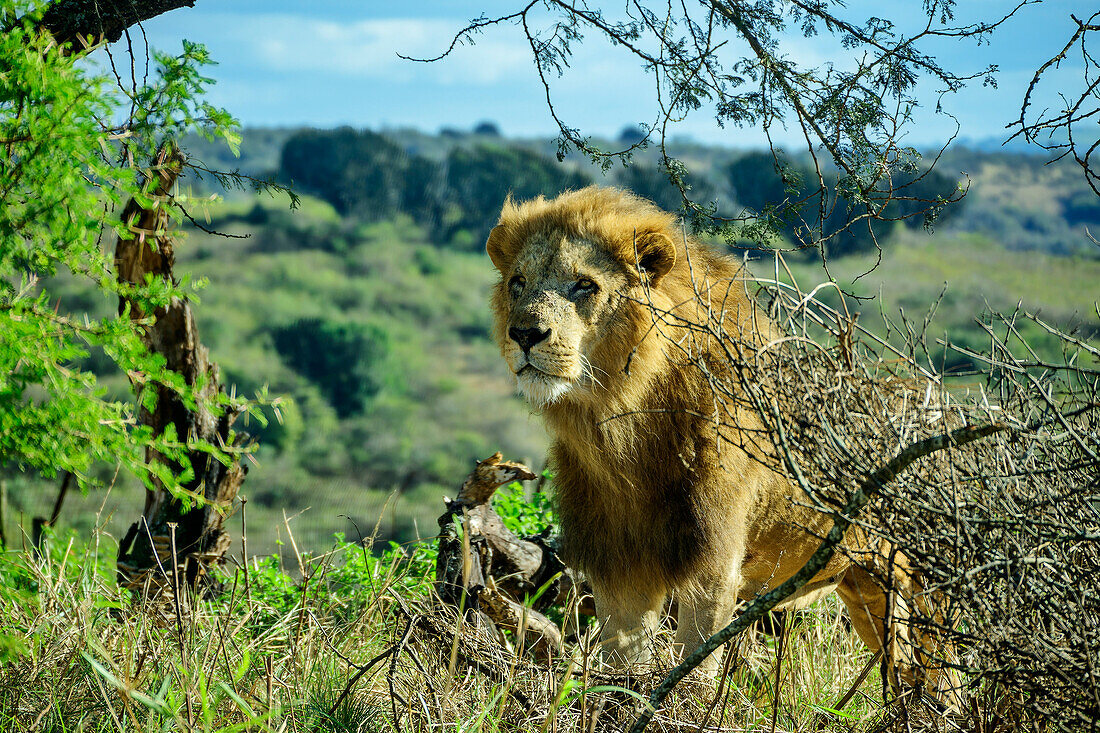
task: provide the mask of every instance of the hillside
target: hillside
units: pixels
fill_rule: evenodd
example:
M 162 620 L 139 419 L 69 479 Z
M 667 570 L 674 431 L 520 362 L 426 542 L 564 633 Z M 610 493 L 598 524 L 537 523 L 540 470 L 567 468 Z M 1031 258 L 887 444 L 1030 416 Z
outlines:
M 243 493 L 248 500 L 249 550 L 264 554 L 286 539 L 287 517 L 300 548 L 323 549 L 338 531 L 353 539 L 379 527 L 379 537 L 403 542 L 434 534 L 443 494 L 453 494 L 472 461 L 498 450 L 541 469 L 547 441 L 539 420 L 512 393 L 508 373 L 489 337 L 487 294 L 496 274 L 482 251 L 483 232 L 511 183 L 522 179 L 531 190 L 592 180 L 613 182 L 625 175 L 620 168 L 604 177 L 571 160 L 562 168 L 544 156 L 546 142 L 505 141 L 490 135 L 428 135 L 406 131 L 392 134 L 381 149 L 413 166 L 419 161 L 464 161 L 463 178 L 447 167 L 414 212 L 406 198 L 383 203 L 369 190 L 335 204 L 307 193 L 295 211 L 282 200 L 230 191 L 222 202 L 203 204 L 211 181 L 189 181 L 197 221 L 227 238 L 188 226 L 176 269 L 202 283 L 196 310 L 203 339 L 235 391 L 251 395 L 264 387 L 281 402 L 269 426 L 243 425 L 260 440 Z M 1093 338 L 1100 336 L 1096 283 L 1100 283 L 1100 249 L 1086 238 L 1085 227 L 1100 229 L 1100 201 L 1088 199 L 1072 168 L 1026 157 L 961 151 L 943 159 L 944 170 L 970 174 L 970 188 L 963 207 L 931 233 L 900 224 L 890 231 L 880 260 L 874 251 L 836 258 L 829 265 L 839 284 L 857 296 L 879 295 L 876 301 L 851 301 L 871 327 L 882 330 L 878 313 L 922 318 L 948 284 L 928 334 L 980 349 L 984 336 L 973 320 L 990 309 L 1024 307 Z M 121 477 L 109 491 L 69 499 L 62 518 L 83 532 L 98 520 L 115 532 L 129 523 L 140 507 L 141 489 Z M 281 147 L 299 131 L 259 130 L 247 132 L 239 162 L 197 144 L 192 152 L 208 166 L 237 167 L 250 174 L 271 175 L 281 166 Z M 49 510 L 55 489 L 30 475 L 8 472 L 8 536 Z M 721 174 L 744 152 L 684 146 L 695 175 L 726 205 L 734 205 L 734 191 Z M 51 285 L 61 312 L 107 314 L 117 306 L 63 281 Z M 828 277 L 810 257 L 791 256 L 792 269 L 804 289 Z M 129 388 L 122 376 L 103 372 L 102 384 L 123 399 Z M 947 353 L 937 366 L 964 369 L 966 360 Z M 770 273 L 772 261 L 758 252 L 751 266 Z M 101 479 L 112 484 L 115 467 L 102 466 Z M 637 186 L 653 185 L 653 168 Z M 347 175 L 353 183 L 370 170 Z

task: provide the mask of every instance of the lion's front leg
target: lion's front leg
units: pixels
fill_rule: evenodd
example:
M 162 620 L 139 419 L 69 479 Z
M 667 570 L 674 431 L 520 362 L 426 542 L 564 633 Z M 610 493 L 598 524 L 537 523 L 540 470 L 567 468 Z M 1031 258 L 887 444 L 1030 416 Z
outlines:
M 723 628 L 730 622 L 736 604 L 741 575 L 741 557 L 736 557 L 725 568 L 718 568 L 701 579 L 696 590 L 685 597 L 680 597 L 675 640 L 675 651 L 676 661 L 682 660 L 711 636 Z M 705 674 L 712 675 L 717 674 L 721 656 L 716 650 L 696 669 Z
M 653 663 L 654 658 L 655 635 L 660 625 L 666 594 L 663 590 L 648 590 L 632 586 L 630 582 L 606 583 L 591 579 L 597 616 L 601 621 L 599 653 L 601 659 L 611 665 L 620 668 Z

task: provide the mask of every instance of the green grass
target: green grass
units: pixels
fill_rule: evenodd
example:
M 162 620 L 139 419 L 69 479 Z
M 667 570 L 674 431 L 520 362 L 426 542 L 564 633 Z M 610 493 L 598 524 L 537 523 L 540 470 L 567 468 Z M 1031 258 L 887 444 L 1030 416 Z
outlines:
M 626 685 L 643 693 L 659 678 L 653 673 L 628 680 L 598 672 L 587 640 L 570 642 L 559 659 L 540 662 L 470 620 L 461 624 L 453 612 L 433 603 L 429 592 L 434 558 L 430 544 L 373 555 L 357 544 L 340 542 L 326 555 L 254 560 L 247 570 L 223 577 L 223 591 L 209 600 L 183 599 L 177 616 L 174 605 L 141 607 L 115 588 L 110 568 L 111 540 L 98 534 L 84 543 L 56 537 L 50 558 L 41 561 L 17 550 L 0 553 L 0 578 L 7 589 L 0 610 L 0 635 L 17 636 L 24 649 L 0 667 L 0 730 L 10 733 L 29 731 L 200 731 L 208 733 L 239 731 L 333 732 L 473 730 L 522 732 L 613 730 L 631 721 L 639 710 L 637 697 L 620 690 Z M 872 675 L 840 716 L 827 712 L 851 685 L 869 656 L 847 627 L 837 602 L 826 602 L 804 614 L 790 627 L 778 688 L 775 683 L 776 639 L 755 633 L 745 638 L 731 659 L 730 675 L 717 687 L 700 681 L 684 686 L 658 718 L 651 730 L 692 729 L 705 720 L 727 731 L 768 729 L 776 705 L 776 730 L 863 730 L 880 716 L 877 674 Z M 300 564 L 308 581 L 294 580 L 286 566 Z

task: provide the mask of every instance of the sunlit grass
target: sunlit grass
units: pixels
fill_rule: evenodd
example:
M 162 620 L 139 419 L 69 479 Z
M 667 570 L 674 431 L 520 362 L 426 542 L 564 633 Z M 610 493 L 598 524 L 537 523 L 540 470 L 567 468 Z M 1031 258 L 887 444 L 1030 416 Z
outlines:
M 56 543 L 51 559 L 37 560 L 17 550 L 4 553 L 0 568 L 7 591 L 0 612 L 0 634 L 17 635 L 27 648 L 0 669 L 0 730 L 9 731 L 281 731 L 605 731 L 628 725 L 639 709 L 639 697 L 659 678 L 653 674 L 630 680 L 600 673 L 584 644 L 571 643 L 561 658 L 544 664 L 523 655 L 471 619 L 459 624 L 454 612 L 436 606 L 429 595 L 432 554 L 427 545 L 374 558 L 354 544 L 341 544 L 331 555 L 301 559 L 309 582 L 294 581 L 279 569 L 279 561 L 250 563 L 248 581 L 239 569 L 214 599 L 181 603 L 181 625 L 172 606 L 141 609 L 113 585 L 108 558 L 96 555 L 96 544 Z M 769 730 L 774 716 L 776 731 L 861 729 L 879 715 L 878 672 L 871 675 L 841 714 L 830 712 L 861 671 L 869 656 L 848 629 L 839 605 L 829 600 L 788 621 L 778 685 L 775 670 L 777 637 L 754 632 L 730 654 L 730 676 L 719 686 L 698 679 L 679 690 L 650 730 Z

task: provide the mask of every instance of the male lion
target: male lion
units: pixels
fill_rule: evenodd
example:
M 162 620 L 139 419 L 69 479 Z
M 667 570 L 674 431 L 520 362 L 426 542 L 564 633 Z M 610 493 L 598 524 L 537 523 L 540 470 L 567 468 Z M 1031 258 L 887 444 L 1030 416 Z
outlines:
M 772 327 L 733 280 L 738 267 L 682 234 L 676 218 L 644 200 L 617 189 L 590 187 L 547 200 L 542 197 L 518 204 L 509 199 L 487 241 L 487 252 L 502 276 L 492 295 L 495 336 L 525 398 L 543 414 L 549 429 L 564 559 L 584 572 L 593 588 L 598 616 L 606 620 L 600 636 L 606 657 L 622 665 L 650 661 L 651 640 L 667 598 L 674 593 L 679 605 L 675 644 L 689 652 L 730 621 L 736 603 L 784 581 L 805 563 L 832 522 L 799 500 L 791 483 L 741 447 L 716 444 L 713 393 L 702 371 L 668 338 L 654 332 L 654 313 L 673 313 L 685 323 L 721 310 L 727 335 L 757 344 Z M 847 604 L 855 630 L 872 650 L 881 648 L 888 603 L 874 576 L 840 552 L 787 606 L 798 606 L 835 589 Z M 894 643 L 888 660 L 893 673 L 914 684 L 922 675 L 905 643 Z M 735 424 L 747 430 L 761 424 L 749 410 L 734 413 Z M 896 601 L 889 617 L 900 618 L 904 604 Z

